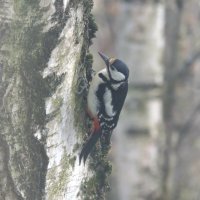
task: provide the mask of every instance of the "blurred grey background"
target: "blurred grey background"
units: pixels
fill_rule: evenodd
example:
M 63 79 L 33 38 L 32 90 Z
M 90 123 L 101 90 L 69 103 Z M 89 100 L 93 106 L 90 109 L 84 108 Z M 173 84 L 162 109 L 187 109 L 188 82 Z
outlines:
M 113 172 L 110 180 L 111 190 L 108 195 L 107 200 L 200 200 L 200 194 L 200 113 L 200 31 L 200 0 L 168 0 L 164 1 L 158 0 L 94 0 L 94 7 L 93 12 L 99 29 L 94 40 L 91 48 L 94 58 L 94 69 L 99 70 L 105 66 L 96 51 L 101 51 L 111 57 L 116 57 L 121 59 L 129 66 L 130 72 L 128 96 L 117 127 L 114 132 L 112 139 L 112 147 L 109 155 L 110 159 L 113 164 Z

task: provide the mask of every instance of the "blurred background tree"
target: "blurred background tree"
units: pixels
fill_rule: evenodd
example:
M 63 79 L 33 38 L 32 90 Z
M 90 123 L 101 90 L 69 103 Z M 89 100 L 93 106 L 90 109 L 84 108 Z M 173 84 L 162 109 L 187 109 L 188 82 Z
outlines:
M 179 200 L 200 199 L 199 189 L 200 187 L 200 166 L 199 155 L 200 151 L 199 120 L 200 100 L 199 89 L 200 61 L 200 29 L 199 25 L 200 13 L 200 3 L 196 0 L 187 1 L 181 0 L 170 0 L 164 1 L 160 0 L 145 0 L 141 1 L 137 0 L 94 0 L 95 6 L 93 11 L 99 28 L 97 34 L 97 38 L 91 48 L 95 57 L 94 68 L 97 70 L 99 66 L 104 66 L 97 54 L 98 49 L 110 56 L 118 57 L 126 62 L 130 68 L 129 93 L 118 126 L 113 135 L 112 149 L 110 154 L 110 158 L 114 164 L 112 176 L 110 181 L 112 190 L 108 195 L 107 199 L 124 200 L 154 200 L 158 199 L 165 200 Z

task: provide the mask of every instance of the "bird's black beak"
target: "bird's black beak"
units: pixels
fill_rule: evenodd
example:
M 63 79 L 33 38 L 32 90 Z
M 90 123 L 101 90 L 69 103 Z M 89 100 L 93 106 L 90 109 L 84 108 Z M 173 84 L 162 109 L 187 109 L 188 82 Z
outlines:
M 107 68 L 109 67 L 109 57 L 108 57 L 102 53 L 100 52 L 98 52 L 99 54 L 106 64 Z

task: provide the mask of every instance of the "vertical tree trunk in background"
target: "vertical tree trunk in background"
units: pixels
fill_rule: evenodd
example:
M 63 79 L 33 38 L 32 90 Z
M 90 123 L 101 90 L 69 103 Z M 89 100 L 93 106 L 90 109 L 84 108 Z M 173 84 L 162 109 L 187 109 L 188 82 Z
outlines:
M 166 148 L 165 161 L 163 171 L 163 199 L 177 200 L 198 199 L 200 198 L 199 191 L 200 184 L 199 177 L 199 155 L 200 151 L 199 144 L 199 128 L 200 130 L 199 121 L 200 117 L 199 113 L 200 107 L 199 105 L 200 99 L 198 87 L 199 87 L 199 76 L 200 72 L 199 67 L 200 50 L 199 45 L 199 39 L 200 29 L 198 25 L 199 21 L 199 11 L 200 13 L 199 1 L 195 0 L 190 1 L 178 0 L 180 1 L 171 0 L 166 2 L 166 25 L 165 27 L 166 45 L 164 57 L 165 65 L 165 84 L 166 84 L 164 96 L 164 115 L 166 139 Z
M 169 190 L 169 183 L 172 160 L 172 150 L 171 152 L 172 144 L 172 139 L 174 130 L 173 129 L 173 119 L 172 115 L 174 107 L 175 84 L 174 73 L 176 72 L 178 64 L 178 46 L 180 30 L 180 23 L 182 7 L 178 5 L 177 1 L 172 0 L 166 1 L 165 30 L 165 44 L 164 61 L 165 71 L 164 75 L 165 89 L 163 97 L 163 112 L 165 127 L 165 136 L 166 134 L 165 141 L 166 141 L 165 145 L 164 158 L 162 176 L 162 199 L 170 199 Z
M 144 3 L 137 2 L 121 3 L 121 7 L 120 11 L 124 13 L 117 19 L 118 23 L 115 31 L 120 30 L 121 34 L 116 34 L 116 47 L 119 57 L 124 59 L 130 68 L 129 94 L 126 103 L 116 134 L 116 150 L 117 156 L 115 161 L 117 166 L 116 171 L 122 175 L 118 179 L 119 184 L 118 187 L 123 189 L 119 191 L 120 195 L 120 199 L 158 199 L 160 196 L 160 180 L 161 182 L 160 165 L 162 156 L 160 152 L 163 140 L 162 117 L 162 103 L 161 99 L 162 73 L 162 65 L 161 61 L 163 48 L 164 5 L 160 2 L 156 3 L 152 1 L 148 1 Z M 129 19 L 132 19 L 132 23 L 130 23 Z
M 79 166 L 77 156 L 88 130 L 86 124 L 87 120 L 85 114 L 85 97 L 87 86 L 86 71 L 90 70 L 92 59 L 91 55 L 87 55 L 89 46 L 96 30 L 96 26 L 91 15 L 92 0 L 81 1 L 77 0 L 58 0 L 54 1 L 46 0 L 26 0 L 1 0 L 0 15 L 0 31 L 1 35 L 0 42 L 1 46 L 0 53 L 0 104 L 1 108 L 0 139 L 0 200 L 38 200 L 42 199 L 55 200 L 88 199 L 88 196 L 94 199 L 103 199 L 105 194 L 107 173 L 110 169 L 109 164 L 101 159 L 97 165 L 97 161 L 91 159 L 89 164 Z

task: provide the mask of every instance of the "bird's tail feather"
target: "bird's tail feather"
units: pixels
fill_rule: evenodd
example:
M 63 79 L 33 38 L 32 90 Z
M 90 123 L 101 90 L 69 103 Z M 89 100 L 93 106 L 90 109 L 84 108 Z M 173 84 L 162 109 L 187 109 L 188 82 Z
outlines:
M 79 164 L 81 164 L 81 161 L 83 157 L 84 163 L 85 165 L 85 162 L 92 149 L 95 145 L 98 139 L 99 139 L 101 135 L 101 131 L 99 128 L 98 132 L 92 133 L 89 138 L 87 142 L 83 145 L 83 147 L 79 156 Z

